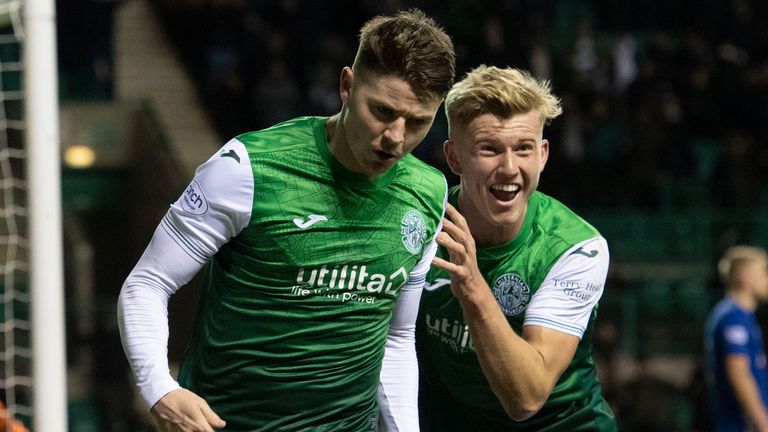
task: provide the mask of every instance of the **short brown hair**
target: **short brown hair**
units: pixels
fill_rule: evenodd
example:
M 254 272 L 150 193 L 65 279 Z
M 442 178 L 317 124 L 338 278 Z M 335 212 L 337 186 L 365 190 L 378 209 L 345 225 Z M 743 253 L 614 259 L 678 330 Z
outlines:
M 353 68 L 358 73 L 372 72 L 384 76 L 389 75 L 402 78 L 410 84 L 413 90 L 419 97 L 438 96 L 444 98 L 454 81 L 455 69 L 455 54 L 451 39 L 434 21 L 416 8 L 405 11 L 401 11 L 391 16 L 377 16 L 366 22 L 360 30 L 359 45 Z
M 562 113 L 560 100 L 552 94 L 551 87 L 548 81 L 536 79 L 528 72 L 523 70 L 480 65 L 466 74 L 464 78 L 455 84 L 446 97 L 445 108 L 450 132 L 452 123 L 465 125 L 478 116 L 488 113 L 506 119 L 516 114 L 522 114 L 535 110 L 539 113 L 543 126 Z

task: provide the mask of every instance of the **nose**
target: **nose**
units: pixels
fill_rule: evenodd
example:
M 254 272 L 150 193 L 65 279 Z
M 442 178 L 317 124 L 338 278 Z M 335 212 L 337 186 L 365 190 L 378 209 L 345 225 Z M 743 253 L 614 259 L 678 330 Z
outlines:
M 405 134 L 405 120 L 403 117 L 399 117 L 389 123 L 384 135 L 389 143 L 396 145 L 404 142 Z
M 500 173 L 509 176 L 513 176 L 519 173 L 519 166 L 516 159 L 513 151 L 507 151 L 499 155 L 499 165 L 498 169 Z

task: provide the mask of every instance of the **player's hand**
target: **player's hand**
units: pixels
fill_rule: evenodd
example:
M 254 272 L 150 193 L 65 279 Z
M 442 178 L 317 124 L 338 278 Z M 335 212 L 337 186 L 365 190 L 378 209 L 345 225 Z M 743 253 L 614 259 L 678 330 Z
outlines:
M 191 391 L 184 389 L 179 389 L 168 393 L 155 404 L 150 411 L 157 423 L 161 432 L 212 432 L 216 429 L 222 428 L 227 424 L 209 406 L 206 401 Z
M 443 218 L 443 228 L 437 237 L 437 243 L 445 248 L 449 255 L 449 261 L 437 257 L 433 258 L 433 264 L 451 274 L 451 289 L 453 293 L 460 301 L 469 300 L 478 295 L 488 294 L 489 290 L 485 281 L 477 265 L 476 250 L 475 242 L 464 217 L 451 204 L 447 204 L 446 211 L 447 218 Z

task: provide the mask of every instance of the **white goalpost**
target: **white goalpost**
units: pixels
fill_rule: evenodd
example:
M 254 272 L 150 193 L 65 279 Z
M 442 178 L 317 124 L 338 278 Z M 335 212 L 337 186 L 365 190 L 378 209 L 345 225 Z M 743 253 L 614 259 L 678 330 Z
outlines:
M 25 136 L 28 214 L 29 228 L 29 267 L 32 359 L 33 431 L 67 432 L 67 408 L 63 269 L 63 253 L 61 197 L 59 123 L 55 12 L 54 0 L 25 0 L 23 6 L 24 39 L 23 48 Z

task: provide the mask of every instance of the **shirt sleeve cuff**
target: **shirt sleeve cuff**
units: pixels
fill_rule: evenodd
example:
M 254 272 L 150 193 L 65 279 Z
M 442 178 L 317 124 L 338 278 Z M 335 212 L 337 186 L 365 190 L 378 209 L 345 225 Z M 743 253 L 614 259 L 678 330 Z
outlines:
M 169 375 L 166 376 L 150 379 L 144 386 L 140 387 L 140 395 L 146 404 L 148 409 L 150 409 L 164 396 L 172 391 L 180 389 L 182 387 Z

